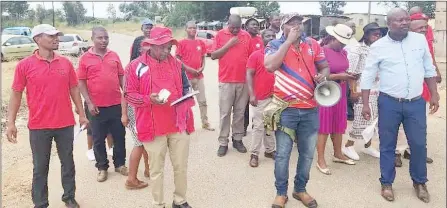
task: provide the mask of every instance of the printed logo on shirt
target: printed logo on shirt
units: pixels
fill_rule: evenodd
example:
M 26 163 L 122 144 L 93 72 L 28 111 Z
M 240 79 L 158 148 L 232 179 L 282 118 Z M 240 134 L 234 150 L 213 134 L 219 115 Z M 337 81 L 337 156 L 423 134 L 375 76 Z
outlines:
M 201 47 L 199 46 L 197 46 L 197 50 L 200 51 L 201 51 Z
M 256 43 L 256 48 L 260 48 L 261 45 L 258 43 L 257 45 Z
M 308 50 L 308 54 L 312 56 L 314 55 L 312 54 L 314 54 L 312 49 L 310 47 Z
M 61 75 L 66 75 L 66 73 L 64 69 L 57 69 L 58 73 Z

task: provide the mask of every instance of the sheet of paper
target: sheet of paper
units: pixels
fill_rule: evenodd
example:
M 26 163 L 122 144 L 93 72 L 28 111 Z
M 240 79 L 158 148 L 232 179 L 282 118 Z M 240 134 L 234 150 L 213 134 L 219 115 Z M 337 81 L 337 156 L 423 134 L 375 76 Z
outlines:
M 199 91 L 193 91 L 185 95 L 171 103 L 171 106 L 173 106 L 191 97 L 200 93 Z

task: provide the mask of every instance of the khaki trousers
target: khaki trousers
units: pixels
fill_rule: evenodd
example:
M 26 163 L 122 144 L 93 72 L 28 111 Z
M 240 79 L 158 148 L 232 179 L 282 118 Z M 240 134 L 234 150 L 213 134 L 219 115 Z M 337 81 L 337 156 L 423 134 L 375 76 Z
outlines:
M 229 141 L 228 139 L 230 131 L 230 123 L 232 128 L 232 133 L 233 139 L 238 141 L 242 140 L 244 132 L 244 114 L 245 110 L 249 97 L 248 93 L 248 89 L 245 83 L 219 83 L 219 98 L 220 120 L 220 130 L 218 139 L 221 146 L 228 146 Z M 231 122 L 230 117 L 233 111 L 233 117 Z
M 174 193 L 174 204 L 180 205 L 186 202 L 187 180 L 187 168 L 189 152 L 190 137 L 185 133 L 177 133 L 164 136 L 155 137 L 153 141 L 144 143 L 143 144 L 149 155 L 150 173 L 153 202 L 153 208 L 161 208 L 165 207 L 164 196 L 164 184 L 163 186 L 164 179 L 165 157 L 169 148 L 170 159 L 173 167 L 175 188 Z
M 264 128 L 263 112 L 265 107 L 271 102 L 272 98 L 268 98 L 268 99 L 258 101 L 258 105 L 256 107 L 252 107 L 253 111 L 253 125 L 252 140 L 250 150 L 251 154 L 255 155 L 259 155 L 262 143 L 263 141 L 265 149 L 265 152 L 270 153 L 274 151 L 275 149 L 275 139 L 274 134 L 270 135 L 266 135 L 265 126 Z
M 204 125 L 208 124 L 207 109 L 207 105 L 205 93 L 205 89 L 204 80 L 203 78 L 201 79 L 194 78 L 190 80 L 191 85 L 194 91 L 198 91 L 200 92 L 197 96 L 196 98 L 199 106 L 201 117 L 202 125 Z

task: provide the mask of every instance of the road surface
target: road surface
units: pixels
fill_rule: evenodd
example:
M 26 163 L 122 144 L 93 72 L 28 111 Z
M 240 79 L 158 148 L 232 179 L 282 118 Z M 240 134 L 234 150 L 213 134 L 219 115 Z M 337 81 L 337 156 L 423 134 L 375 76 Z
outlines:
M 427 206 L 416 198 L 408 172 L 409 160 L 403 160 L 403 167 L 398 169 L 394 186 L 396 201 L 392 203 L 387 202 L 380 196 L 379 169 L 379 160 L 360 154 L 361 160 L 354 166 L 330 163 L 330 156 L 333 152 L 331 141 L 327 146 L 327 161 L 333 173 L 330 177 L 319 173 L 315 166 L 315 159 L 311 171 L 311 177 L 307 187 L 310 194 L 316 198 L 320 207 L 334 208 L 419 207 L 443 208 L 446 203 L 446 154 L 445 91 L 442 91 L 440 112 L 428 118 L 428 153 L 434 160 L 433 164 L 428 165 L 429 182 L 427 183 L 431 196 L 431 201 Z M 218 132 L 208 132 L 200 129 L 200 118 L 197 105 L 194 109 L 197 131 L 192 135 L 188 171 L 188 202 L 195 208 L 269 208 L 275 196 L 273 168 L 274 164 L 272 160 L 260 156 L 260 166 L 256 168 L 248 167 L 249 154 L 240 154 L 230 147 L 228 154 L 222 158 L 216 156 Z M 109 207 L 118 208 L 151 207 L 150 187 L 142 190 L 129 191 L 124 188 L 126 178 L 114 172 L 112 161 L 109 171 L 109 179 L 101 184 L 96 181 L 97 170 L 94 166 L 94 162 L 88 161 L 85 155 L 87 148 L 86 136 L 84 133 L 74 146 L 77 186 L 76 198 L 82 207 L 95 208 Z M 32 165 L 27 130 L 22 128 L 20 132 L 19 144 L 14 145 L 3 142 L 3 207 L 32 207 L 31 192 Z M 217 62 L 207 59 L 205 74 L 209 119 L 212 125 L 217 128 L 219 124 L 217 72 Z M 54 145 L 49 176 L 49 194 L 50 207 L 65 207 L 61 200 L 62 189 L 60 181 L 60 163 Z M 110 34 L 110 48 L 119 53 L 123 64 L 127 64 L 129 59 L 129 48 L 134 38 L 129 36 L 118 34 Z M 166 157 L 165 178 L 165 200 L 169 207 L 172 202 L 173 178 L 170 160 Z M 291 156 L 290 167 L 289 194 L 290 200 L 286 207 L 305 207 L 292 198 L 293 180 L 297 159 L 297 152 L 295 148 Z M 132 148 L 132 141 L 128 132 L 126 142 L 128 157 Z M 244 140 L 245 146 L 250 147 L 250 134 Z M 140 168 L 138 175 L 141 180 L 146 180 Z M 357 150 L 361 149 L 362 144 L 358 141 Z M 376 139 L 374 146 L 379 146 Z

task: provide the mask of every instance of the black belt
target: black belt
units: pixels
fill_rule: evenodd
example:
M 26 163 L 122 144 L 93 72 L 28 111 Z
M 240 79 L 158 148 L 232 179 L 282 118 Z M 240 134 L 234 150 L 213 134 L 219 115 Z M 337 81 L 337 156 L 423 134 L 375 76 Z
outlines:
M 382 92 L 380 92 L 380 95 L 382 95 L 390 98 L 395 100 L 399 102 L 411 102 L 421 99 L 422 97 L 421 95 L 410 99 L 401 98 L 397 98 L 390 95 L 386 93 Z

